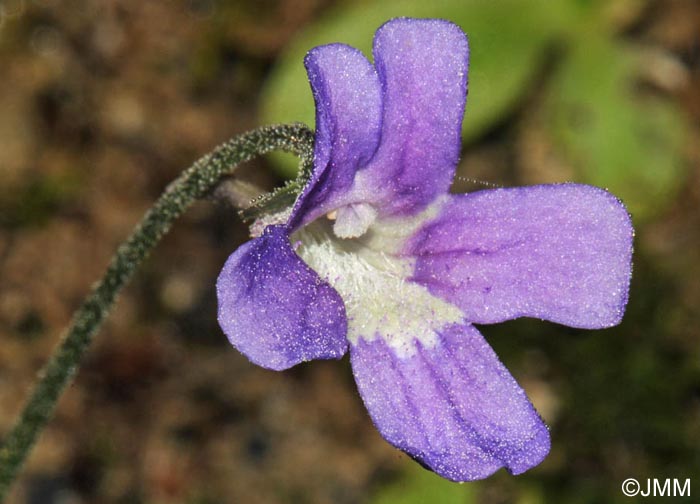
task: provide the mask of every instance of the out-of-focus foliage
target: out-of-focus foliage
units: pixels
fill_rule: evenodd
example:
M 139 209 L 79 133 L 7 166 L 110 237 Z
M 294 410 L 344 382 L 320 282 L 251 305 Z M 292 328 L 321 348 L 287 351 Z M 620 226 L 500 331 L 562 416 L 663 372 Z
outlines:
M 679 112 L 667 101 L 657 96 L 643 96 L 639 89 L 638 79 L 643 63 L 641 50 L 628 45 L 615 33 L 614 26 L 628 12 L 637 12 L 643 2 L 636 0 L 609 2 L 590 1 L 498 0 L 486 2 L 475 0 L 395 0 L 383 2 L 357 4 L 334 11 L 305 30 L 284 54 L 269 78 L 262 99 L 262 123 L 300 121 L 313 124 L 313 103 L 301 62 L 306 51 L 315 46 L 333 42 L 342 42 L 359 48 L 370 55 L 373 31 L 384 21 L 394 16 L 441 17 L 459 24 L 469 36 L 471 50 L 469 96 L 463 131 L 464 141 L 474 140 L 507 118 L 536 84 L 545 86 L 542 100 L 544 128 L 556 154 L 578 181 L 606 187 L 623 199 L 636 218 L 645 218 L 660 210 L 674 195 L 682 180 L 681 144 L 685 125 Z M 544 78 L 539 75 L 551 47 L 564 46 L 563 57 Z M 284 175 L 291 176 L 296 172 L 295 161 L 279 156 L 276 160 Z
M 549 133 L 557 148 L 574 167 L 578 178 L 595 185 L 609 188 L 627 204 L 628 208 L 635 217 L 642 218 L 652 214 L 665 206 L 681 184 L 684 165 L 682 153 L 685 125 L 674 104 L 654 96 L 644 96 L 635 89 L 635 79 L 640 67 L 640 54 L 633 49 L 593 34 L 586 43 L 574 47 L 551 83 L 550 92 L 545 103 L 545 112 Z
M 401 478 L 381 488 L 371 499 L 370 504 L 422 504 L 429 503 L 452 504 L 470 504 L 475 503 L 475 484 L 467 485 L 460 485 L 448 481 L 431 472 L 425 470 L 418 465 L 407 460 L 406 468 Z

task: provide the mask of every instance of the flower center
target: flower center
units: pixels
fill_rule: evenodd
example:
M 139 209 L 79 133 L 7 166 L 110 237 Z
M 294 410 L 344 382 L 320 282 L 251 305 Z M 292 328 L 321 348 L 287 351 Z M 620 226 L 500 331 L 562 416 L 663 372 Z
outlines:
M 409 280 L 414 268 L 413 259 L 392 254 L 391 246 L 376 248 L 383 241 L 375 233 L 368 233 L 371 237 L 355 239 L 339 239 L 331 228 L 331 221 L 320 219 L 292 236 L 292 243 L 298 243 L 296 253 L 340 294 L 345 304 L 348 323 L 348 340 L 355 345 L 361 337 L 370 342 L 381 337 L 399 356 L 409 356 L 415 353 L 417 340 L 425 347 L 433 347 L 437 342 L 437 333 L 448 325 L 462 321 L 463 315 L 457 307 L 432 295 L 426 288 Z M 373 225 L 369 231 L 378 230 Z M 371 240 L 373 247 L 367 246 Z M 387 245 L 393 241 L 389 239 Z

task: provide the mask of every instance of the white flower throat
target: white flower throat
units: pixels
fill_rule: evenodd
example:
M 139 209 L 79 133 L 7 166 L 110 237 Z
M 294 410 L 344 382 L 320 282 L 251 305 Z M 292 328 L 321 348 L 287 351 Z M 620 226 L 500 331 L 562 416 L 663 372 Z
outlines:
M 334 232 L 328 219 L 319 219 L 293 235 L 291 240 L 299 256 L 338 292 L 344 301 L 348 323 L 348 340 L 355 345 L 361 337 L 370 342 L 380 337 L 400 356 L 410 356 L 416 352 L 416 341 L 429 348 L 437 343 L 437 333 L 450 324 L 461 322 L 463 318 L 461 310 L 453 305 L 432 295 L 427 288 L 409 280 L 414 268 L 415 259 L 394 255 L 407 236 L 406 232 L 416 227 L 406 223 L 401 227 L 385 222 L 377 222 L 370 225 L 361 237 L 350 239 L 339 238 Z

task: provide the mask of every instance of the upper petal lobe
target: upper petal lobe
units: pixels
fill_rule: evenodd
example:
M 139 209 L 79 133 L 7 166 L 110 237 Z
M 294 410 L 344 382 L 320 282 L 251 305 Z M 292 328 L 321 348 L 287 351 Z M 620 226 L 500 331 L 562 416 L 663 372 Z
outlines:
M 438 196 L 448 191 L 460 153 L 461 127 L 466 97 L 468 57 L 467 38 L 458 26 L 444 20 L 412 19 L 397 19 L 386 23 L 377 31 L 374 41 L 374 59 L 383 92 L 383 114 L 380 146 L 371 163 L 358 175 L 358 191 L 365 191 L 367 200 L 374 198 L 383 214 L 415 214 L 424 208 Z
M 269 226 L 262 236 L 243 245 L 229 257 L 217 281 L 218 311 L 219 323 L 233 345 L 253 362 L 264 367 L 277 370 L 285 369 L 301 362 L 316 359 L 342 358 L 347 348 L 347 323 L 343 301 L 335 290 L 304 263 L 291 248 L 286 229 L 281 226 Z
M 379 142 L 381 119 L 381 88 L 375 69 L 359 50 L 342 44 L 332 44 L 314 48 L 306 56 L 305 63 L 316 105 L 316 134 L 314 154 L 314 166 L 312 176 L 298 201 L 290 225 L 294 227 L 301 223 L 305 223 L 335 208 L 347 194 L 353 181 L 357 170 L 368 162 L 373 155 Z
M 428 287 L 432 293 L 459 306 L 469 321 L 476 323 L 492 323 L 522 316 L 536 317 L 579 328 L 600 328 L 617 324 L 623 315 L 629 288 L 633 234 L 630 218 L 623 205 L 613 195 L 595 187 L 571 184 L 562 184 L 491 190 L 452 196 L 437 218 L 429 222 L 413 236 L 406 252 L 417 257 L 413 280 Z

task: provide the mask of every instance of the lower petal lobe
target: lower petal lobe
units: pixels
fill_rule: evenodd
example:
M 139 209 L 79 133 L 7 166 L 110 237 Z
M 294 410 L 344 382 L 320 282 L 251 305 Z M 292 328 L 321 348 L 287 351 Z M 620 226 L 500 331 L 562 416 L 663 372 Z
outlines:
M 254 363 L 270 369 L 281 370 L 307 360 L 341 358 L 347 349 L 347 323 L 343 301 L 337 292 L 302 261 L 291 248 L 286 228 L 282 226 L 268 226 L 262 236 L 244 244 L 229 257 L 217 281 L 218 311 L 219 324 L 233 345 Z
M 425 286 L 434 294 L 460 307 L 469 321 L 475 323 L 492 323 L 522 316 L 536 317 L 580 328 L 603 328 L 619 323 L 626 305 L 630 280 L 633 231 L 629 215 L 620 201 L 604 190 L 584 185 L 562 184 L 491 190 L 452 196 L 437 218 L 429 222 L 413 236 L 405 252 L 416 257 L 413 280 Z
M 386 440 L 438 474 L 453 481 L 468 481 L 485 478 L 503 466 L 516 475 L 540 463 L 549 451 L 550 442 L 548 430 L 520 387 L 502 364 L 479 332 L 472 325 L 453 325 L 440 332 L 437 345 L 428 348 L 418 343 L 418 350 L 414 355 L 399 357 L 380 337 L 368 343 L 364 338 L 350 346 L 351 362 L 359 391 L 376 426 Z

